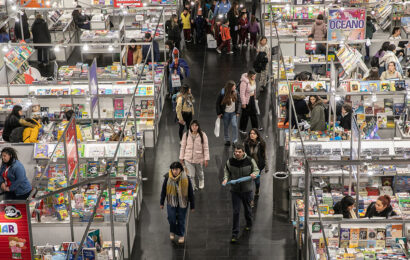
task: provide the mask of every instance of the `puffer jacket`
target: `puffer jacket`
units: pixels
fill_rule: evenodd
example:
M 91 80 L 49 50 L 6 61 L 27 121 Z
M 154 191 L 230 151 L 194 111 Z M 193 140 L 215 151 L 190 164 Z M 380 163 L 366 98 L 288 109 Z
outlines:
M 33 119 L 32 119 L 36 124 L 36 126 L 34 127 L 26 127 L 23 132 L 23 142 L 26 143 L 37 143 L 38 141 L 38 137 L 39 131 L 42 126 L 37 120 Z
M 0 184 L 5 183 L 9 187 L 10 191 L 10 192 L 14 192 L 17 196 L 20 196 L 26 194 L 32 190 L 32 187 L 29 180 L 27 178 L 25 169 L 23 165 L 20 161 L 16 160 L 14 160 L 14 161 L 10 166 L 7 176 L 7 181 L 4 179 L 3 174 L 7 168 L 6 164 L 2 164 L 0 168 Z
M 240 178 L 249 176 L 252 174 L 259 175 L 259 169 L 254 159 L 246 155 L 246 152 L 242 159 L 236 159 L 234 156 L 228 160 L 224 168 L 224 180 L 235 180 Z M 231 192 L 252 192 L 253 184 L 252 180 L 247 180 L 249 181 L 245 181 L 231 185 Z
M 327 32 L 327 28 L 325 23 L 321 20 L 316 20 L 312 27 L 311 34 L 313 34 L 315 42 L 316 41 L 322 41 L 326 40 Z
M 251 86 L 248 78 L 247 73 L 245 73 L 241 75 L 240 91 L 241 104 L 246 106 L 249 102 L 250 96 L 249 90 Z
M 201 142 L 201 138 L 198 133 L 195 138 L 191 133 L 191 131 L 187 131 L 189 132 L 185 132 L 181 140 L 180 156 L 179 157 L 180 160 L 184 160 L 190 163 L 201 164 L 205 161 L 209 161 L 210 159 L 208 141 L 207 135 L 202 131 L 203 139 L 203 143 Z
M 325 131 L 326 129 L 325 109 L 323 102 L 320 100 L 315 103 L 311 112 L 310 129 L 312 131 Z

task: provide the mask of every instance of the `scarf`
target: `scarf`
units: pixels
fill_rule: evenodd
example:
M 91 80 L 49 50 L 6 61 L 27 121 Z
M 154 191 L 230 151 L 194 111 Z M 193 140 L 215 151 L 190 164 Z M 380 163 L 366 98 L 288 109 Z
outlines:
M 166 191 L 167 203 L 173 207 L 178 207 L 185 208 L 187 207 L 188 197 L 188 184 L 189 184 L 187 175 L 186 175 L 185 171 L 181 172 L 181 174 L 176 177 L 174 177 L 171 170 L 170 169 L 167 185 Z

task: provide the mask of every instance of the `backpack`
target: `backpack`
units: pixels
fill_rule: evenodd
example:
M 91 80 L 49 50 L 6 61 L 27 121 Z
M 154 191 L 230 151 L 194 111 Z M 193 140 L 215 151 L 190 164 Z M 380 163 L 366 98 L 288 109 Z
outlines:
M 14 128 L 10 134 L 9 141 L 12 143 L 18 143 L 23 142 L 23 134 L 25 127 L 21 126 L 21 127 Z
M 268 63 L 268 59 L 265 52 L 259 52 L 257 56 L 253 65 L 254 68 L 257 73 L 262 73 L 260 72 L 266 69 L 266 64 Z

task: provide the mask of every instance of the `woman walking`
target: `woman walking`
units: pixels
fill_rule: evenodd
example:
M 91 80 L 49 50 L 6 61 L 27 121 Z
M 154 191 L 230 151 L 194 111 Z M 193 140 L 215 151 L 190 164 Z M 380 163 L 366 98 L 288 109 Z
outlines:
M 249 71 L 248 73 L 244 73 L 241 77 L 240 92 L 240 96 L 242 107 L 242 112 L 240 122 L 240 130 L 241 134 L 246 134 L 246 130 L 249 118 L 250 118 L 252 127 L 262 131 L 262 128 L 258 128 L 257 110 L 256 105 L 256 97 L 255 99 L 256 91 L 256 83 L 255 81 L 256 77 L 256 73 L 253 71 Z
M 237 119 L 239 116 L 239 106 L 240 106 L 239 102 L 240 98 L 236 90 L 236 85 L 234 81 L 230 80 L 225 85 L 218 96 L 216 104 L 216 108 L 217 116 L 223 119 L 224 127 L 224 134 L 225 146 L 230 146 L 229 128 L 230 124 L 232 128 L 232 142 L 234 146 L 237 143 L 238 131 L 237 123 Z
M 185 165 L 187 169 L 189 178 L 190 178 L 193 189 L 196 190 L 196 182 L 195 177 L 198 176 L 199 185 L 199 189 L 204 189 L 204 176 L 203 167 L 207 167 L 210 159 L 209 152 L 208 139 L 206 134 L 201 129 L 198 120 L 193 120 L 190 125 L 189 131 L 185 132 L 182 138 L 181 143 L 180 154 L 179 158 L 181 163 Z
M 228 13 L 227 12 L 227 17 L 229 22 L 230 34 L 232 41 L 232 47 L 233 49 L 237 49 L 238 34 L 239 16 L 240 15 L 239 10 L 239 4 L 236 0 L 232 5 Z
M 164 175 L 164 181 L 162 187 L 160 202 L 160 208 L 163 209 L 165 200 L 167 200 L 167 209 L 168 219 L 170 226 L 170 240 L 174 241 L 175 235 L 179 236 L 178 243 L 182 245 L 185 241 L 184 234 L 185 236 L 185 223 L 188 204 L 190 204 L 191 212 L 193 212 L 195 207 L 194 199 L 194 195 L 191 183 L 180 162 L 174 162 L 170 165 L 170 169 L 168 173 Z
M 171 40 L 174 44 L 174 45 L 178 50 L 180 49 L 181 33 L 181 24 L 178 19 L 178 16 L 175 14 L 173 14 L 170 20 L 167 21 L 165 27 L 166 32 L 168 35 L 168 40 Z
M 266 164 L 267 159 L 266 158 L 266 146 L 265 142 L 257 129 L 254 128 L 250 130 L 247 138 L 244 143 L 245 149 L 246 154 L 255 160 L 259 169 L 259 175 L 254 179 L 255 187 L 255 197 L 259 197 L 260 185 L 260 176 L 263 170 L 268 171 Z M 253 208 L 254 200 L 252 200 L 251 205 Z
M 266 53 L 266 57 L 268 58 L 268 63 L 266 64 L 270 64 L 271 56 L 271 52 L 270 48 L 267 43 L 267 38 L 264 36 L 263 35 L 259 41 L 259 43 L 257 49 L 257 53 L 264 52 Z M 261 70 L 259 82 L 260 91 L 263 91 L 266 87 L 267 85 L 268 71 L 266 66 L 265 69 Z
M 177 118 L 179 126 L 179 136 L 181 141 L 183 135 L 185 126 L 186 126 L 188 132 L 192 118 L 194 114 L 194 108 L 193 103 L 195 102 L 194 98 L 191 93 L 191 89 L 188 85 L 183 85 L 181 89 L 180 93 L 177 98 L 177 103 L 176 108 Z

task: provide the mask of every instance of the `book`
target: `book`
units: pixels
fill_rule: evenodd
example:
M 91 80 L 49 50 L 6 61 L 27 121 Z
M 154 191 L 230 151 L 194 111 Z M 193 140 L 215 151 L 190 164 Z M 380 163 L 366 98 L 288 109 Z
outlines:
M 393 115 L 393 99 L 389 98 L 385 98 L 384 101 L 384 109 L 385 113 L 389 113 L 389 115 Z
M 296 92 L 297 89 L 300 89 L 301 91 L 303 90 L 302 86 L 302 82 L 294 82 L 291 84 L 292 90 L 292 92 Z
M 389 81 L 381 81 L 380 84 L 380 91 L 382 92 L 395 91 L 391 89 L 391 82 Z
M 376 246 L 376 240 L 368 240 L 367 243 L 367 248 L 375 248 Z
M 367 228 L 360 228 L 359 233 L 359 239 L 362 240 L 366 240 L 368 239 L 367 234 Z
M 328 238 L 328 246 L 332 248 L 338 248 L 339 246 L 339 240 L 338 238 L 334 238 L 330 237 L 332 238 Z
M 306 82 L 302 82 L 303 91 L 306 92 L 313 92 L 313 90 L 314 82 L 310 81 L 304 81 Z
M 134 160 L 125 160 L 124 165 L 125 163 L 124 174 L 124 175 L 129 176 L 136 176 L 137 164 L 138 163 Z
M 349 246 L 349 240 L 340 240 L 340 244 L 339 247 L 342 248 L 348 248 Z
M 376 240 L 376 230 L 373 228 L 368 228 L 368 240 Z
M 399 115 L 403 114 L 405 108 L 405 104 L 403 103 L 394 103 L 393 106 L 393 114 L 395 115 Z
M 369 87 L 370 91 L 374 92 L 378 92 L 380 91 L 379 82 L 380 81 L 369 81 Z
M 383 113 L 378 113 L 377 116 L 377 124 L 379 128 L 386 128 L 387 126 L 387 114 Z
M 350 240 L 350 229 L 346 228 L 340 228 L 340 238 L 341 242 L 343 240 Z
M 366 248 L 368 245 L 368 241 L 366 240 L 359 240 L 358 245 L 357 247 L 362 248 Z
M 359 237 L 360 229 L 358 228 L 351 228 L 350 231 L 350 237 L 349 244 L 349 248 L 354 248 L 358 247 Z
M 370 92 L 370 86 L 368 81 L 361 81 L 360 84 L 360 92 Z
M 98 176 L 99 172 L 99 162 L 97 161 L 89 161 L 87 165 L 87 177 L 94 177 Z
M 46 144 L 35 144 L 34 149 L 34 158 L 48 158 L 48 145 Z
M 360 90 L 360 85 L 359 81 L 350 81 L 350 86 L 351 92 L 359 92 Z
M 376 231 L 377 232 L 376 235 L 376 239 L 379 240 L 385 240 L 386 238 L 386 229 L 384 228 L 377 228 Z
M 350 92 L 350 81 L 342 81 L 341 83 L 340 81 L 339 89 L 340 91 L 349 92 Z
M 391 237 L 396 238 L 402 237 L 403 235 L 403 228 L 402 224 L 393 224 L 392 226 L 391 233 Z
M 313 91 L 316 92 L 326 92 L 326 82 L 322 81 L 318 82 L 314 82 L 313 87 Z
M 395 90 L 398 91 L 405 91 L 406 89 L 406 85 L 404 80 L 399 80 L 395 81 Z
M 287 95 L 289 94 L 287 82 L 285 81 L 282 81 L 278 82 L 278 91 L 279 95 Z

